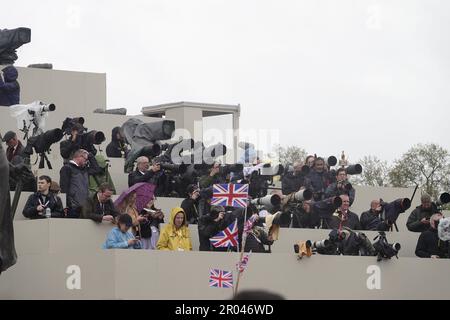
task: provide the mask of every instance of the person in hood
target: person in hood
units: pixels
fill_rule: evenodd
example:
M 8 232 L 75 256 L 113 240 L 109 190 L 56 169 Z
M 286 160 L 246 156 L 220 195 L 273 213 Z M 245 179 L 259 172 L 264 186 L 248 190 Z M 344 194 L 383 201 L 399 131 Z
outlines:
M 0 106 L 9 106 L 19 104 L 20 100 L 20 86 L 17 80 L 18 76 L 18 70 L 13 66 L 8 66 L 3 68 L 1 73 L 0 80 Z
M 182 251 L 192 251 L 192 242 L 189 229 L 186 222 L 186 217 L 185 213 L 183 209 L 179 207 L 174 207 L 171 211 L 170 219 L 168 224 L 164 226 L 161 232 L 159 240 L 157 244 L 157 250 Z
M 310 172 L 307 177 L 309 179 L 310 183 L 313 193 L 314 201 L 320 201 L 324 199 L 324 195 L 326 190 L 331 183 L 331 178 L 328 172 L 327 173 L 327 169 L 324 158 L 319 157 L 315 159 L 313 168 Z
M 106 150 L 107 157 L 112 158 L 126 158 L 128 153 L 128 149 L 122 131 L 121 127 L 114 127 L 112 130 L 112 135 L 111 142 L 107 145 Z
M 439 238 L 438 233 L 438 228 L 439 220 L 443 218 L 443 216 L 440 212 L 435 214 L 430 217 L 430 228 L 420 234 L 415 251 L 416 256 L 423 258 L 449 258 L 449 245 L 448 241 L 444 241 Z
M 141 249 L 141 241 L 137 238 L 129 231 L 132 226 L 132 218 L 127 214 L 120 215 L 118 220 L 117 227 L 113 228 L 109 233 L 105 242 L 102 248 L 105 249 Z
M 424 194 L 421 198 L 421 205 L 417 207 L 413 210 L 408 218 L 406 225 L 409 231 L 416 232 L 423 232 L 429 229 L 430 225 L 430 218 L 433 214 L 438 212 L 436 205 L 432 203 L 431 198 L 428 194 Z

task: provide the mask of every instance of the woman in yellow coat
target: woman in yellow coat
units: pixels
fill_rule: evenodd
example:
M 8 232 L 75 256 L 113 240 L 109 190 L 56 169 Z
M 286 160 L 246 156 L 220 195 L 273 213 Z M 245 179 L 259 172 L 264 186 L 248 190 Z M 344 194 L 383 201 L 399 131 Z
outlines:
M 186 217 L 185 213 L 183 209 L 179 207 L 176 207 L 171 210 L 170 220 L 168 224 L 164 226 L 161 232 L 159 240 L 157 244 L 157 249 L 160 250 L 183 251 L 192 251 L 192 244 L 189 229 L 186 223 Z

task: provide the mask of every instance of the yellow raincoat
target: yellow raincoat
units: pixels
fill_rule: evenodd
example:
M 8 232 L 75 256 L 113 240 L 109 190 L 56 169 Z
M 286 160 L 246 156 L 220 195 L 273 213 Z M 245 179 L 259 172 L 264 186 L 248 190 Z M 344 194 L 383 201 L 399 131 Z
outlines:
M 168 224 L 164 226 L 161 232 L 159 240 L 157 244 L 157 249 L 160 250 L 183 251 L 192 251 L 192 243 L 190 234 L 188 226 L 186 224 L 186 217 L 185 213 L 183 209 L 179 207 L 176 207 L 171 210 L 170 220 Z M 184 214 L 184 223 L 181 228 L 177 230 L 174 223 L 175 215 L 180 212 Z

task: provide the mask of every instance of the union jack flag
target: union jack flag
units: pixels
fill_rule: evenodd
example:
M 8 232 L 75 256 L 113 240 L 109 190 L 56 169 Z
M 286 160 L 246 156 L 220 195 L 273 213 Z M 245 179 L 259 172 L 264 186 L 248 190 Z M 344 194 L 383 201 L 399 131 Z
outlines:
M 253 215 L 245 222 L 244 227 L 244 234 L 245 234 L 249 233 L 252 229 L 255 222 L 256 222 L 257 216 L 258 215 Z
M 237 219 L 225 229 L 214 236 L 214 237 L 210 238 L 210 241 L 213 246 L 217 248 L 220 247 L 237 247 L 238 245 L 238 234 Z
M 220 206 L 229 206 L 243 208 L 247 207 L 248 191 L 248 184 L 213 184 L 213 196 L 212 200 L 211 205 Z
M 210 287 L 225 288 L 232 288 L 233 286 L 233 277 L 231 272 L 221 270 L 217 269 L 210 269 L 209 284 Z
M 241 261 L 240 261 L 236 264 L 236 268 L 238 272 L 243 273 L 247 267 L 248 265 L 249 258 L 252 252 L 251 250 L 249 253 L 244 255 Z

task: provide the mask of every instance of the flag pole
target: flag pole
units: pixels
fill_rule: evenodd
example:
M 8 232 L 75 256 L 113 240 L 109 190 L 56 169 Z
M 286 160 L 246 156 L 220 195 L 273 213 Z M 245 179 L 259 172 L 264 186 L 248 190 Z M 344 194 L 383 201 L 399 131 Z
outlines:
M 244 230 L 243 229 L 242 240 L 240 255 L 239 262 L 242 261 L 246 242 L 247 236 Z M 241 273 L 238 269 L 238 275 L 235 289 L 234 296 L 236 296 L 238 291 L 239 283 L 241 277 Z M 245 225 L 247 220 L 247 215 L 248 201 L 248 197 L 247 200 L 247 205 L 245 209 L 244 218 L 244 228 L 245 230 Z

